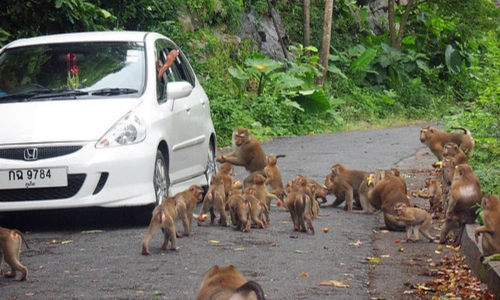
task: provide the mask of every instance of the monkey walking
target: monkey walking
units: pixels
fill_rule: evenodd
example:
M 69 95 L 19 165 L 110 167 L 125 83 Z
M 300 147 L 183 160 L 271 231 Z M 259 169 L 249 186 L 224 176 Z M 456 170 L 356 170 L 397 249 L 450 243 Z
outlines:
M 142 255 L 151 255 L 148 248 L 149 243 L 153 235 L 161 228 L 164 235 L 164 241 L 162 246 L 162 250 L 178 250 L 177 243 L 177 235 L 176 224 L 175 222 L 178 215 L 177 202 L 174 197 L 164 197 L 161 204 L 155 207 L 153 211 L 151 221 L 142 243 Z M 170 241 L 171 247 L 167 248 Z
M 2 274 L 3 276 L 8 277 L 15 277 L 18 270 L 22 273 L 21 277 L 14 280 L 18 281 L 25 281 L 28 273 L 28 269 L 23 265 L 19 261 L 21 247 L 23 240 L 28 250 L 29 247 L 24 236 L 19 230 L 15 229 L 9 229 L 0 227 L 0 271 L 3 264 L 4 259 L 7 264 L 11 267 L 11 271 Z
M 256 281 L 248 281 L 235 267 L 231 265 L 227 267 L 220 267 L 216 265 L 210 268 L 205 275 L 203 279 L 199 290 L 196 296 L 196 300 L 255 300 L 266 300 L 261 286 Z

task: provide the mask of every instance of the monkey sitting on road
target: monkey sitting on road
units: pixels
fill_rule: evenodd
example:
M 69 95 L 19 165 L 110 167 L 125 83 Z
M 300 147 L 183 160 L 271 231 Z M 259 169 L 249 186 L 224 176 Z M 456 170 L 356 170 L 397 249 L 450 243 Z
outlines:
M 19 230 L 15 229 L 12 230 L 10 229 L 0 227 L 0 271 L 3 264 L 4 259 L 7 264 L 11 267 L 11 271 L 2 274 L 3 276 L 8 277 L 16 277 L 16 271 L 20 271 L 22 273 L 21 277 L 14 280 L 18 281 L 25 281 L 27 276 L 28 270 L 25 266 L 20 263 L 19 259 L 22 242 L 23 241 L 28 249 L 30 249 L 23 235 Z
M 410 241 L 414 242 L 420 239 L 419 232 L 428 239 L 432 242 L 435 240 L 428 232 L 428 230 L 431 226 L 432 217 L 428 212 L 422 209 L 407 206 L 405 203 L 399 202 L 394 207 L 396 214 L 396 219 L 404 221 L 406 225 L 406 242 Z M 412 234 L 416 238 L 412 239 Z

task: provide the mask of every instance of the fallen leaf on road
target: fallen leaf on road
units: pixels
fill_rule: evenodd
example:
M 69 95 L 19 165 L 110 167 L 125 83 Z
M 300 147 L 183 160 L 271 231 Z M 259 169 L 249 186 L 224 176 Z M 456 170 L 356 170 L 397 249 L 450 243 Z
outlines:
M 370 262 L 373 263 L 378 263 L 380 262 L 380 258 L 370 257 L 365 258 Z
M 25 297 L 26 296 L 30 297 L 35 295 L 35 293 L 25 293 Z
M 302 272 L 300 276 L 304 277 L 308 277 L 308 273 L 306 272 Z
M 235 248 L 234 251 L 243 251 L 246 249 L 242 247 L 240 248 Z
M 319 286 L 332 286 L 344 288 L 348 288 L 349 286 L 349 285 L 339 281 L 334 280 L 330 280 L 328 281 L 324 281 L 319 283 Z
M 216 244 L 220 244 L 220 241 L 216 240 L 209 240 L 209 243 Z
M 64 245 L 65 244 L 73 243 L 73 240 L 67 240 L 60 243 Z
M 160 296 L 164 295 L 164 293 L 160 291 L 155 291 L 153 294 L 153 296 Z
M 144 291 L 136 291 L 136 293 L 135 291 L 136 295 L 143 295 L 144 293 Z

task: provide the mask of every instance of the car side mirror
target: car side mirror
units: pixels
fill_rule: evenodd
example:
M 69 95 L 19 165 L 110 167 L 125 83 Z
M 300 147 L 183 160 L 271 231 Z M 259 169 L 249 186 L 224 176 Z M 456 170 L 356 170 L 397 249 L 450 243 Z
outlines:
M 186 97 L 190 95 L 194 88 L 189 82 L 185 81 L 177 81 L 175 82 L 169 82 L 167 85 L 167 101 Z

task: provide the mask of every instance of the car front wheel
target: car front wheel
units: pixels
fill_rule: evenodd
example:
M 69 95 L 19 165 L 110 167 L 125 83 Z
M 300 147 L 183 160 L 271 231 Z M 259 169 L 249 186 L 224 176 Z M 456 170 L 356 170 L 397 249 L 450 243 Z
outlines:
M 156 199 L 156 205 L 160 204 L 164 196 L 168 196 L 168 190 L 170 183 L 166 162 L 164 155 L 158 149 L 156 156 L 153 183 L 155 191 Z
M 215 148 L 212 141 L 211 143 L 210 141 L 208 148 L 208 153 L 207 164 L 205 174 L 207 181 L 207 188 L 210 184 L 210 182 L 212 178 L 216 173 L 217 172 L 216 157 Z

